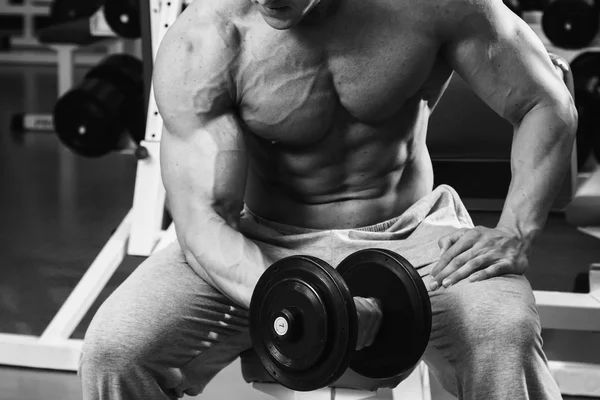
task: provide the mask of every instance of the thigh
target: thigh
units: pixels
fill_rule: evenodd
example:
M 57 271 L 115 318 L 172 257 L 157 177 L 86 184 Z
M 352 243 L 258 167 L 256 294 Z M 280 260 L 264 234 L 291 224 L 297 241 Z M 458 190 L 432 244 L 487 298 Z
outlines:
M 520 354 L 519 348 L 528 349 L 541 346 L 541 325 L 533 291 L 527 279 L 521 275 L 505 275 L 474 283 L 463 281 L 447 289 L 443 288 L 430 293 L 433 317 L 432 331 L 429 345 L 424 355 L 424 359 L 445 388 L 452 392 L 456 390 L 455 386 L 463 374 L 467 375 L 477 373 L 478 357 L 495 356 L 498 365 L 503 365 L 502 359 L 504 355 Z
M 240 352 L 250 347 L 248 328 L 248 312 L 235 304 L 200 278 L 187 263 L 182 252 L 176 243 L 163 250 L 154 254 L 139 266 L 128 278 L 106 301 L 97 312 L 86 334 L 84 349 L 98 347 L 114 352 L 115 357 L 123 356 L 148 365 L 159 372 L 170 369 L 180 369 L 188 367 L 205 357 L 204 370 L 198 373 L 213 375 L 237 357 Z M 162 382 L 166 386 L 176 386 L 182 382 Z M 212 376 L 204 376 L 205 380 Z

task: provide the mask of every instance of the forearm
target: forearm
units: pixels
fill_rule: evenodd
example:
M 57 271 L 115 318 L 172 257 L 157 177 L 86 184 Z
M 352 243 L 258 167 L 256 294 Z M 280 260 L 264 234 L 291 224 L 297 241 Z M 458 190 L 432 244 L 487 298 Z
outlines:
M 242 307 L 249 308 L 251 296 L 258 279 L 270 263 L 257 245 L 237 230 L 237 218 L 229 218 L 229 223 L 215 211 L 210 209 L 195 212 L 195 217 L 182 224 L 188 228 L 178 230 L 178 237 L 187 260 L 189 264 L 198 275 L 234 302 Z
M 526 114 L 517 128 L 513 140 L 511 161 L 512 169 L 512 179 L 502 214 L 498 226 L 509 229 L 522 239 L 528 248 L 545 224 L 550 208 L 561 186 L 571 158 L 576 128 L 576 114 L 569 101 L 567 105 L 549 105 L 536 107 Z

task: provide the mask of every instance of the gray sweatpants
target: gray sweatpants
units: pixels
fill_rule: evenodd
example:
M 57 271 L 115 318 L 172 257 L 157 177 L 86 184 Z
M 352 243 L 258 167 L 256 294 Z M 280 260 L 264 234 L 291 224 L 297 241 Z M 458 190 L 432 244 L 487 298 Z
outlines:
M 251 346 L 248 330 L 247 310 L 240 308 L 202 280 L 187 263 L 178 244 L 174 243 L 164 250 L 154 254 L 138 267 L 98 310 L 86 334 L 79 372 L 82 381 L 84 399 L 134 399 L 147 400 L 174 399 L 185 395 L 197 395 L 216 374 Z M 524 276 L 507 275 L 475 283 L 464 282 L 430 293 L 433 315 L 433 326 L 430 342 L 423 359 L 444 388 L 459 398 L 484 400 L 561 399 L 559 389 L 550 372 L 542 349 L 541 328 L 531 286 Z M 268 257 L 275 260 L 293 254 L 307 254 L 320 257 L 334 266 L 351 253 L 364 248 L 388 248 L 402 255 L 418 269 L 426 284 L 430 281 L 429 273 L 440 255 L 437 240 L 459 228 L 472 226 L 472 221 L 455 191 L 447 186 L 440 186 L 397 218 L 364 228 L 341 230 L 313 230 L 285 225 L 263 219 L 246 210 L 242 214 L 241 231 L 258 244 Z

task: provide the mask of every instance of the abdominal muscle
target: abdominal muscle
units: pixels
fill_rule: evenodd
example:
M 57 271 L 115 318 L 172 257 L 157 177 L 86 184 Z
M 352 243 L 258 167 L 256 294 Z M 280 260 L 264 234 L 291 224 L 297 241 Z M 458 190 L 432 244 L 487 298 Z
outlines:
M 372 225 L 398 216 L 421 198 L 431 192 L 433 185 L 433 176 L 430 158 L 425 144 L 425 140 L 429 110 L 421 104 L 409 110 L 392 124 L 380 124 L 376 127 L 358 123 L 342 126 L 334 126 L 318 141 L 309 145 L 287 144 L 284 136 L 280 142 L 259 139 L 255 134 L 253 139 L 247 141 L 250 160 L 245 199 L 247 207 L 254 213 L 266 219 L 289 225 L 312 229 L 350 229 Z

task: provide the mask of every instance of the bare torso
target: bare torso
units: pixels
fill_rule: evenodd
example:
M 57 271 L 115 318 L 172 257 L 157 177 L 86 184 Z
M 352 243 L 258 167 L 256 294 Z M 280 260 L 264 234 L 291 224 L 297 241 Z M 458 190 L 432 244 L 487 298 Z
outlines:
M 416 201 L 432 190 L 433 178 L 431 163 L 425 143 L 428 118 L 450 77 L 451 70 L 439 55 L 441 45 L 432 20 L 433 5 L 416 1 L 376 0 L 372 1 L 343 1 L 326 24 L 317 26 L 307 25 L 279 32 L 268 26 L 249 0 L 243 7 L 235 7 L 230 17 L 238 32 L 240 51 L 231 73 L 235 84 L 236 111 L 243 129 L 250 160 L 245 199 L 247 206 L 258 215 L 281 223 L 317 229 L 341 229 L 370 225 L 399 215 Z

